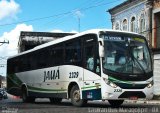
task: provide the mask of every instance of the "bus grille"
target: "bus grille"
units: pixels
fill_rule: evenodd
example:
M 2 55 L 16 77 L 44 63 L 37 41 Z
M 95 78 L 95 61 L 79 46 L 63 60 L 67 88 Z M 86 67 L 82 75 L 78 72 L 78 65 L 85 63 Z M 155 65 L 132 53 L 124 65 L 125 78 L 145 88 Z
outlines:
M 130 84 L 122 83 L 118 83 L 114 82 L 116 85 L 123 89 L 143 89 L 149 84 Z
M 141 98 L 145 98 L 147 96 L 141 91 L 127 91 L 123 93 L 117 98 L 127 98 L 134 97 Z

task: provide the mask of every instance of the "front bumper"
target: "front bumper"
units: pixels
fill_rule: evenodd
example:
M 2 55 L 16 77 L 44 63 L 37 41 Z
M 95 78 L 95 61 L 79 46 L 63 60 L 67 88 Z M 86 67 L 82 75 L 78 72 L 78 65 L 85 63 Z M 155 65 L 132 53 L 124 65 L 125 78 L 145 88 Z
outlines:
M 102 99 L 105 100 L 110 100 L 125 99 L 130 99 L 128 100 L 135 99 L 142 99 L 149 100 L 153 98 L 153 86 L 149 88 L 147 87 L 146 87 L 143 89 L 123 89 L 119 87 L 115 88 L 112 87 L 106 84 L 102 84 L 105 85 L 105 89 L 104 86 L 102 89 L 101 87 L 102 95 Z

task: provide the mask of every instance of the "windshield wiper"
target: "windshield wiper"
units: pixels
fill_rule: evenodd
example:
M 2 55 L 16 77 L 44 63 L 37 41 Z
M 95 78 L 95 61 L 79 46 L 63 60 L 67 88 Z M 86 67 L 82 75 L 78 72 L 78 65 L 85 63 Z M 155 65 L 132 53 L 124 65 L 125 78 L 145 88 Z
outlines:
M 129 45 L 129 52 L 131 56 L 131 58 L 133 62 L 136 61 L 139 66 L 144 73 L 145 75 L 146 73 L 146 72 L 142 65 L 140 63 L 137 59 L 137 57 L 136 59 L 131 51 L 132 51 L 131 47 L 133 47 Z M 135 43 L 134 44 L 135 46 Z M 133 64 L 132 63 L 132 65 L 133 65 Z M 134 68 L 134 67 L 133 66 L 133 68 Z
M 144 73 L 145 75 L 146 73 L 146 71 L 145 70 L 139 61 L 135 58 L 133 54 L 132 53 L 133 60 L 137 62 L 141 69 Z
M 129 49 L 128 47 L 128 52 L 131 56 L 131 58 L 133 62 L 136 61 L 143 72 L 145 75 L 146 73 L 146 71 L 145 70 L 138 60 L 136 59 L 131 51 L 133 50 L 131 48 L 133 47 L 129 44 L 128 43 L 129 47 L 128 45 Z M 132 65 L 133 66 L 132 69 L 134 69 L 133 63 Z M 134 45 L 135 47 L 135 43 L 133 41 Z

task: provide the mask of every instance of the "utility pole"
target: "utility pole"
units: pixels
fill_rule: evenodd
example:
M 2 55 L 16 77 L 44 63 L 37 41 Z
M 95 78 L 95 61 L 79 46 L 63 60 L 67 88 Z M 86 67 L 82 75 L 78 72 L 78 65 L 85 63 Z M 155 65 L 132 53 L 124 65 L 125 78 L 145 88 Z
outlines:
M 1 45 L 0 46 L 4 44 L 9 44 L 9 41 L 5 41 L 4 39 L 3 43 L 1 40 L 0 43 Z M 2 76 L 0 74 L 0 89 L 2 86 Z M 0 68 L 3 67 L 5 66 L 2 64 L 0 64 Z
M 77 18 L 77 22 L 78 32 L 82 31 L 81 30 L 81 22 L 80 18 L 82 15 L 80 11 L 78 9 L 77 11 L 76 9 L 75 14 Z
M 0 43 L 4 44 L 6 44 L 4 43 L 9 44 L 9 41 L 5 41 L 5 39 L 2 43 L 0 40 Z
M 2 82 L 1 77 L 0 80 L 0 87 L 1 89 Z
M 78 30 L 80 33 L 80 17 L 78 15 Z

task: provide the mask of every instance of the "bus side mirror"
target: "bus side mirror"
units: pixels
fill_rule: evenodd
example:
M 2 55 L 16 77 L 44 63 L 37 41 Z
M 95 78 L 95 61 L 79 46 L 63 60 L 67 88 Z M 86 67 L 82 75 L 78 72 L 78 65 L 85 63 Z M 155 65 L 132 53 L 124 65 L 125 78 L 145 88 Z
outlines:
M 104 56 L 104 47 L 101 45 L 99 45 L 99 55 L 102 59 Z

